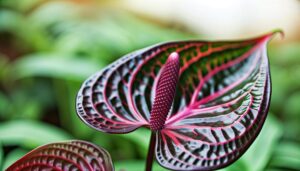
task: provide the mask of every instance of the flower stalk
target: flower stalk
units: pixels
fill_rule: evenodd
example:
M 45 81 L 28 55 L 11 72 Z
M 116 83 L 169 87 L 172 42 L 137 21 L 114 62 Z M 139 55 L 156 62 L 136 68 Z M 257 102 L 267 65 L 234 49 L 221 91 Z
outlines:
M 155 148 L 156 140 L 156 133 L 152 131 L 151 130 L 151 134 L 150 141 L 148 151 L 146 163 L 146 171 L 151 171 L 152 169 L 154 157 Z

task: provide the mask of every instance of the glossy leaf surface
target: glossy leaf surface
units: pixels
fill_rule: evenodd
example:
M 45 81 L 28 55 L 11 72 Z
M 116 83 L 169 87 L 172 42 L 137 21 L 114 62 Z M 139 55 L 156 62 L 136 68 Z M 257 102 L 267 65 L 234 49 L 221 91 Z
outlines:
M 186 66 L 180 78 L 181 79 L 178 89 L 178 95 L 175 101 L 173 113 L 169 117 L 166 122 L 165 127 L 157 136 L 159 136 L 156 148 L 156 155 L 159 163 L 168 168 L 176 170 L 212 170 L 224 167 L 238 159 L 247 149 L 252 143 L 261 129 L 265 120 L 268 111 L 271 89 L 268 60 L 266 52 L 266 45 L 271 35 L 267 35 L 256 39 L 239 42 L 231 42 L 207 43 L 209 47 L 218 46 L 202 53 L 209 53 L 203 56 L 198 61 Z
M 111 159 L 109 154 L 105 150 L 85 141 L 80 141 L 79 140 L 66 142 L 48 144 L 37 148 L 27 154 L 23 157 L 7 168 L 7 171 L 15 171 L 38 170 L 65 171 L 96 171 L 94 170 L 103 171 L 112 171 L 113 167 Z
M 161 165 L 174 170 L 204 170 L 221 168 L 231 163 L 240 157 L 255 139 L 261 129 L 267 114 L 271 90 L 268 60 L 266 50 L 266 45 L 273 33 L 256 38 L 242 41 L 207 42 L 203 41 L 189 41 L 165 43 L 140 50 L 125 56 L 91 77 L 85 82 L 79 92 L 76 105 L 79 116 L 88 124 L 98 130 L 111 133 L 127 133 L 141 126 L 149 126 L 150 113 L 157 88 L 157 84 L 161 71 L 169 55 L 173 52 L 177 52 L 180 57 L 180 72 L 174 102 L 163 128 L 157 133 L 156 158 Z

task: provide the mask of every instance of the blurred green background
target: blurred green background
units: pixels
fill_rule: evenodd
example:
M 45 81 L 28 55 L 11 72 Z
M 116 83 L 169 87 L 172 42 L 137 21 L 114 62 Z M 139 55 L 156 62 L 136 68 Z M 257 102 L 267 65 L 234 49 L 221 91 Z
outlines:
M 164 41 L 209 38 L 213 39 L 250 37 L 271 31 L 275 25 L 265 26 L 260 22 L 256 23 L 256 29 L 230 23 L 232 30 L 220 27 L 217 35 L 209 32 L 215 30 L 217 26 L 203 20 L 200 13 L 187 13 L 191 4 L 182 4 L 184 8 L 179 4 L 181 11 L 171 15 L 164 14 L 167 9 L 172 12 L 172 2 L 168 1 L 171 5 L 162 4 L 163 9 L 157 4 L 157 12 L 153 11 L 152 7 L 156 1 L 148 5 L 146 0 L 144 5 L 134 6 L 132 1 L 117 1 L 83 0 L 0 0 L 0 170 L 4 169 L 27 152 L 40 145 L 51 142 L 72 139 L 81 139 L 90 141 L 107 149 L 111 154 L 117 170 L 138 171 L 143 170 L 150 134 L 149 130 L 143 129 L 124 135 L 111 135 L 97 132 L 85 125 L 77 116 L 75 112 L 75 97 L 83 81 L 89 76 L 123 55 L 137 49 Z M 229 167 L 222 170 L 231 171 L 253 171 L 300 170 L 300 24 L 285 24 L 292 18 L 300 19 L 296 12 L 289 15 L 284 13 L 279 21 L 275 26 L 281 27 L 281 22 L 286 35 L 286 40 L 275 39 L 269 46 L 273 91 L 270 112 L 266 123 L 259 137 L 243 157 Z M 228 11 L 223 14 L 225 23 L 227 23 L 226 14 L 232 15 Z M 153 169 L 159 171 L 164 169 L 156 165 Z M 188 18 L 193 20 L 194 16 L 194 23 L 184 22 Z M 212 16 L 207 15 L 207 20 L 213 20 Z M 209 14 L 215 11 L 208 11 Z

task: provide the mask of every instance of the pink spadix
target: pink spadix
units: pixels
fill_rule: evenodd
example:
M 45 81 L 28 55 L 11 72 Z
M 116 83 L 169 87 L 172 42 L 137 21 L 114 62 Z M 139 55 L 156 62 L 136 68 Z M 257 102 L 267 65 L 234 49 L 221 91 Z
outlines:
M 163 67 L 160 75 L 158 79 L 157 89 L 156 90 L 154 102 L 152 106 L 151 112 L 150 115 L 150 129 L 154 131 L 161 130 L 164 126 L 167 117 L 170 111 L 174 98 L 176 91 L 176 87 L 178 80 L 180 67 L 179 54 L 175 52 L 174 52 L 169 55 L 169 56 L 166 62 Z

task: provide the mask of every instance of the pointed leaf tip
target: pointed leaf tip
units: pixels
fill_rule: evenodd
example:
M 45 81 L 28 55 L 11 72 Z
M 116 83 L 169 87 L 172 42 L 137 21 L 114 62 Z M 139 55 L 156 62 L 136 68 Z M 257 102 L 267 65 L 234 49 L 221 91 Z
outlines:
M 283 31 L 284 30 L 278 29 L 276 29 L 268 33 L 261 37 L 266 38 L 267 38 L 268 41 L 272 39 L 274 37 L 279 34 L 282 39 L 286 36 L 285 35 Z
M 285 36 L 285 34 L 283 30 L 279 29 L 274 29 L 276 30 L 273 30 L 271 34 L 274 35 L 280 34 L 281 38 L 284 38 Z

